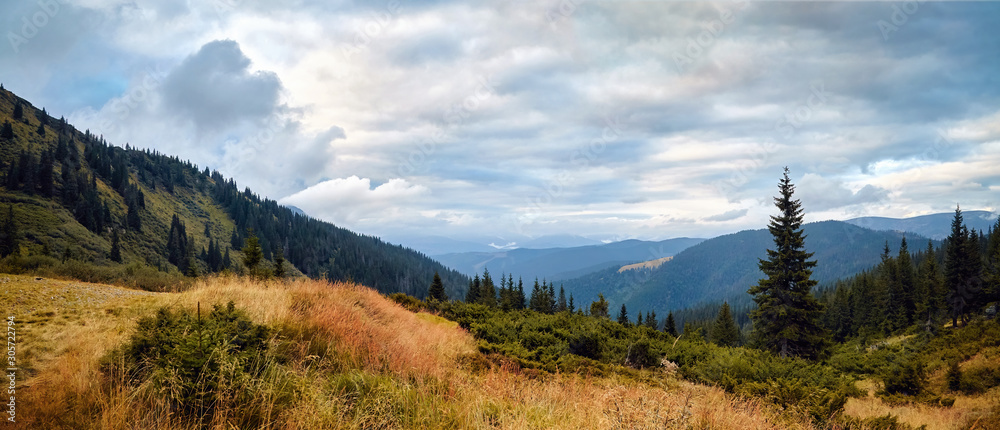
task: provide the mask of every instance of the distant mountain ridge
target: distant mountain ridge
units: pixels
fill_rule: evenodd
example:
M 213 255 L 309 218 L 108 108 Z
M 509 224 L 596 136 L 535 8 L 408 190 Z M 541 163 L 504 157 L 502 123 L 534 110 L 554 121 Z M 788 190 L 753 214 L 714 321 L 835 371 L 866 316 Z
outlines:
M 954 212 L 949 212 L 905 218 L 863 217 L 846 220 L 845 222 L 861 227 L 879 231 L 900 231 L 914 233 L 937 240 L 943 240 L 950 234 L 951 222 L 954 216 Z M 987 211 L 963 211 L 963 215 L 966 225 L 972 230 L 980 230 L 984 232 L 995 226 L 998 215 Z
M 488 269 L 492 274 L 511 273 L 530 281 L 536 277 L 540 280 L 557 281 L 572 278 L 596 271 L 612 267 L 616 269 L 624 265 L 643 262 L 673 255 L 704 240 L 695 238 L 676 238 L 659 241 L 643 241 L 634 239 L 606 244 L 564 248 L 529 249 L 523 248 L 502 251 L 457 253 L 434 256 L 437 260 L 449 267 L 470 276 Z
M 731 305 L 750 302 L 750 296 L 745 292 L 763 276 L 758 267 L 758 260 L 766 256 L 766 249 L 773 247 L 772 237 L 766 229 L 743 231 L 706 240 L 682 251 L 655 269 L 636 269 L 619 272 L 617 267 L 609 268 L 563 282 L 568 294 L 572 293 L 579 304 L 596 300 L 598 293 L 603 293 L 615 309 L 623 303 L 633 312 L 653 310 L 662 318 L 668 311 L 681 309 L 707 302 L 728 300 Z M 805 246 L 818 262 L 812 278 L 823 284 L 867 270 L 880 260 L 880 256 L 886 243 L 895 254 L 902 238 L 906 235 L 911 251 L 925 248 L 928 239 L 919 235 L 866 229 L 839 220 L 805 224 Z

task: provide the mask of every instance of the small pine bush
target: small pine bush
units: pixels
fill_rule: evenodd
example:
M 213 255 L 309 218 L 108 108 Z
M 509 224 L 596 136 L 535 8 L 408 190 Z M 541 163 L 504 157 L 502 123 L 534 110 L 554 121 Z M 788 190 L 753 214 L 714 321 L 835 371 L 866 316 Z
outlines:
M 241 423 L 253 427 L 263 419 L 255 414 L 254 398 L 259 396 L 248 388 L 264 377 L 275 360 L 268 360 L 265 356 L 271 331 L 267 326 L 255 324 L 230 301 L 226 306 L 215 305 L 206 318 L 187 310 L 173 311 L 166 307 L 159 309 L 154 317 L 141 318 L 135 332 L 126 344 L 108 354 L 102 361 L 101 371 L 110 383 L 150 389 L 153 396 L 183 420 L 193 422 L 211 418 L 217 408 L 241 409 Z

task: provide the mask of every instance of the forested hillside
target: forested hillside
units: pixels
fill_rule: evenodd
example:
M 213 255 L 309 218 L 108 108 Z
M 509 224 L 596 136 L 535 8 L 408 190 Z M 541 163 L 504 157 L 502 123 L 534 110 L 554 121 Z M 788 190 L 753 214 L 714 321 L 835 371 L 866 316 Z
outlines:
M 422 297 L 435 272 L 439 272 L 450 295 L 461 296 L 469 279 L 417 252 L 311 218 L 237 186 L 236 182 L 206 168 L 154 151 L 114 146 L 92 133 L 79 131 L 62 119 L 56 119 L 8 91 L 0 89 L 0 202 L 5 220 L 4 244 L 0 257 L 14 256 L 8 265 L 49 265 L 73 261 L 100 266 L 147 265 L 161 272 L 179 272 L 191 276 L 225 270 L 241 270 L 241 250 L 250 233 L 257 236 L 266 265 L 272 266 L 282 258 L 305 275 L 336 280 L 352 280 L 385 292 L 403 292 Z

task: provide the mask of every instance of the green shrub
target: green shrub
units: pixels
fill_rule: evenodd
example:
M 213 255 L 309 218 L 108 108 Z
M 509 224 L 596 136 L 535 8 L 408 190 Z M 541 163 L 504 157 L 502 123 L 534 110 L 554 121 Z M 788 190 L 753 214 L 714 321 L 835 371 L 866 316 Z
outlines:
M 961 389 L 962 374 L 958 361 L 952 361 L 946 374 L 946 378 L 947 384 L 949 389 L 953 391 L 957 391 Z
M 570 353 L 578 356 L 596 360 L 601 360 L 603 353 L 602 337 L 598 333 L 592 332 L 580 332 L 573 336 L 568 345 Z
M 643 368 L 658 366 L 663 355 L 653 349 L 654 347 L 648 339 L 643 338 L 630 345 L 627 351 L 625 362 L 629 365 L 636 368 Z
M 910 357 L 894 365 L 881 375 L 884 385 L 884 391 L 888 394 L 898 394 L 910 396 L 915 396 L 921 394 L 926 383 L 926 374 L 923 364 L 915 357 Z
M 126 344 L 108 354 L 102 361 L 102 371 L 111 383 L 123 383 L 132 387 L 145 387 L 185 421 L 197 422 L 205 417 L 211 417 L 216 409 L 224 407 L 238 410 L 242 427 L 256 427 L 262 423 L 264 413 L 259 410 L 261 396 L 273 399 L 268 403 L 280 405 L 289 400 L 290 393 L 260 393 L 259 389 L 268 390 L 259 383 L 276 375 L 274 359 L 265 355 L 271 330 L 267 327 L 253 323 L 243 312 L 236 309 L 232 301 L 224 307 L 216 305 L 205 318 L 186 310 L 173 311 L 165 307 L 158 310 L 155 317 L 141 318 L 135 332 Z
M 424 302 L 416 298 L 406 294 L 397 292 L 390 295 L 389 299 L 402 306 L 408 310 L 412 312 L 418 312 L 424 308 Z
M 962 373 L 959 386 L 961 391 L 968 394 L 977 394 L 985 392 L 992 388 L 1000 385 L 1000 369 L 994 364 L 980 364 L 975 366 L 971 366 Z

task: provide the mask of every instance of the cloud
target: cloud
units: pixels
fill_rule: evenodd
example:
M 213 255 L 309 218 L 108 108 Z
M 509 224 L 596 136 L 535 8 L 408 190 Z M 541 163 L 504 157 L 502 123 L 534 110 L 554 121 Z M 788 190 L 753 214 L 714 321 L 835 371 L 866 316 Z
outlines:
M 702 220 L 706 221 L 713 222 L 718 222 L 731 221 L 740 218 L 744 216 L 748 213 L 749 209 L 738 209 L 729 211 L 719 214 L 707 217 Z
M 881 202 L 889 198 L 889 191 L 879 187 L 867 184 L 853 192 L 842 181 L 834 179 L 828 179 L 814 173 L 806 173 L 796 186 L 796 196 L 800 198 L 805 209 L 811 211 L 820 211 Z
M 395 178 L 373 188 L 370 179 L 352 176 L 345 178 L 340 178 L 324 181 L 284 198 L 279 202 L 296 206 L 313 216 L 340 224 L 358 224 L 367 221 L 384 222 L 394 217 L 406 216 L 417 217 L 417 212 L 413 209 L 419 202 L 419 198 L 428 195 L 431 191 L 422 185 L 411 184 L 404 179 Z
M 564 14 L 557 2 L 472 3 L 449 1 L 386 3 L 298 1 L 293 4 L 266 1 L 206 2 L 87 0 L 67 5 L 18 54 L 0 48 L 0 73 L 8 88 L 116 144 L 152 148 L 213 168 L 272 199 L 311 197 L 317 213 L 366 233 L 501 235 L 514 231 L 535 235 L 584 232 L 611 237 L 704 236 L 766 225 L 781 168 L 791 167 L 807 212 L 833 218 L 863 215 L 906 216 L 954 206 L 954 199 L 971 208 L 996 204 L 1000 93 L 992 72 L 1000 68 L 1000 38 L 994 22 L 1000 3 L 923 3 L 886 39 L 875 24 L 891 17 L 892 5 L 884 3 L 817 2 L 715 5 L 695 2 L 590 2 Z M 0 22 L 14 29 L 38 8 L 34 3 L 8 2 L 0 5 Z M 678 68 L 678 53 L 692 58 L 689 66 Z M 327 204 L 326 193 L 348 206 Z
M 215 131 L 229 127 L 240 121 L 257 121 L 274 114 L 280 108 L 279 99 L 281 83 L 274 72 L 250 71 L 251 62 L 240 49 L 239 44 L 231 40 L 216 40 L 203 45 L 198 52 L 187 58 L 167 75 L 162 85 L 164 108 L 195 123 L 198 129 Z

